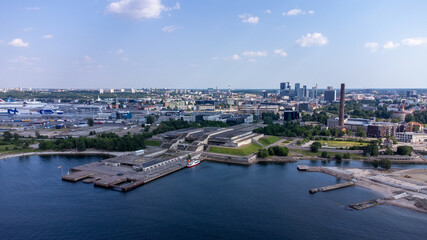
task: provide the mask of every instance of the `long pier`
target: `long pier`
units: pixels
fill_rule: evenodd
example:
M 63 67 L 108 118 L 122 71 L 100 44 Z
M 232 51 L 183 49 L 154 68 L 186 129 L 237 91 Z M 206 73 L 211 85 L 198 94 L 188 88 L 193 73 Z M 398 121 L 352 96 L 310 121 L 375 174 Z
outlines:
M 313 194 L 319 192 L 323 192 L 330 191 L 334 190 L 351 186 L 354 186 L 354 182 L 352 181 L 348 181 L 350 182 L 345 182 L 333 185 L 317 188 L 310 189 L 309 192 L 309 193 Z

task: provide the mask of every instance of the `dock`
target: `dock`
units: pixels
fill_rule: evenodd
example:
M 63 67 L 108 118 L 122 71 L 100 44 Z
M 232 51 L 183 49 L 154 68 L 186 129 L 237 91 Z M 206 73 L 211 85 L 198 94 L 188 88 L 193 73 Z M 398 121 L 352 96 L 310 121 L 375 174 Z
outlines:
M 150 153 L 150 156 L 142 155 L 124 155 L 112 158 L 86 164 L 72 168 L 69 174 L 61 177 L 66 181 L 77 182 L 82 180 L 82 182 L 88 184 L 92 183 L 95 186 L 125 192 L 136 188 L 144 184 L 172 173 L 180 170 L 186 168 L 188 154 L 194 158 L 200 157 L 201 153 L 196 153 L 185 151 L 176 151 L 166 152 L 161 149 L 159 151 Z
M 312 194 L 319 192 L 323 192 L 330 191 L 346 187 L 353 186 L 354 184 L 353 180 L 348 182 L 345 182 L 333 185 L 317 188 L 310 189 L 309 192 Z
M 298 165 L 297 168 L 299 171 L 314 172 L 319 172 L 327 174 L 347 181 L 353 181 L 351 180 L 355 177 L 352 174 L 336 167 L 325 167 L 319 166 L 321 167 L 316 166 Z
M 381 205 L 385 203 L 385 200 L 383 199 L 377 199 L 373 200 L 365 201 L 363 202 L 354 204 L 350 204 L 349 207 L 356 210 L 361 210 L 372 207 L 379 205 Z
M 86 171 L 82 170 L 83 171 L 76 171 L 71 173 L 67 175 L 62 176 L 62 179 L 67 181 L 76 182 L 86 178 L 88 178 L 95 174 L 94 173 L 90 171 Z

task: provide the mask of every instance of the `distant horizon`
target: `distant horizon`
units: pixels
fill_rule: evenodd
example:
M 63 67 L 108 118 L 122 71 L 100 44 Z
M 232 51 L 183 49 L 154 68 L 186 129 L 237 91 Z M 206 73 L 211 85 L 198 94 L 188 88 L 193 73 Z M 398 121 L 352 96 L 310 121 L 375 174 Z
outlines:
M 171 88 L 149 87 L 136 88 L 128 87 L 106 88 L 49 88 L 39 87 L 35 88 L 27 87 L 21 87 L 1 88 L 0 86 L 0 89 L 16 90 L 14 89 L 19 88 L 26 90 L 30 90 L 28 89 L 35 90 L 91 90 L 96 91 L 101 89 L 106 90 L 112 89 L 116 90 L 119 89 L 132 89 L 136 90 L 147 89 L 172 90 L 204 90 L 211 89 L 224 91 L 228 91 L 228 88 L 210 88 L 212 87 L 204 88 Z M 426 90 L 427 92 L 427 88 L 347 88 L 346 86 L 345 91 L 352 90 Z M 232 87 L 231 91 L 244 90 L 257 90 L 276 91 L 280 88 L 239 88 L 233 89 Z M 341 88 L 333 86 L 335 91 Z M 318 90 L 325 90 L 328 88 L 318 88 Z M 307 86 L 307 90 L 312 90 L 312 88 Z M 292 87 L 291 90 L 295 90 Z

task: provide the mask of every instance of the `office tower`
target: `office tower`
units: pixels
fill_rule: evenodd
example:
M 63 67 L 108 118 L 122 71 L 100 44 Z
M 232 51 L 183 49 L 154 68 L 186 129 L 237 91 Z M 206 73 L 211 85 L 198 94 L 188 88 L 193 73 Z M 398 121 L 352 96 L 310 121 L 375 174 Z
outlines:
M 327 88 L 328 89 L 324 91 L 324 101 L 326 101 L 331 103 L 335 101 L 336 101 L 336 90 L 334 90 L 332 86 L 328 86 Z

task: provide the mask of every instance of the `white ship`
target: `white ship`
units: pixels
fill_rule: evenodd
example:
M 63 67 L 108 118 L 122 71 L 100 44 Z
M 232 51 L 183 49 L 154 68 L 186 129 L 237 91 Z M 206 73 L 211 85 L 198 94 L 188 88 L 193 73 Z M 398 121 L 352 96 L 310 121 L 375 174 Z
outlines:
M 199 159 L 196 159 L 192 160 L 187 163 L 187 167 L 190 168 L 195 166 L 199 164 L 200 164 L 200 160 Z

